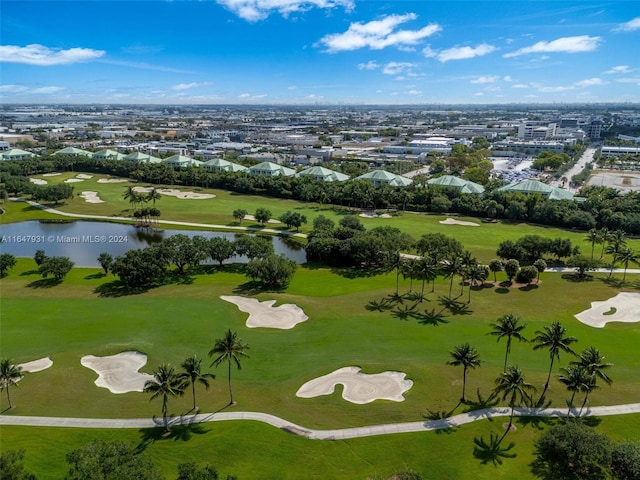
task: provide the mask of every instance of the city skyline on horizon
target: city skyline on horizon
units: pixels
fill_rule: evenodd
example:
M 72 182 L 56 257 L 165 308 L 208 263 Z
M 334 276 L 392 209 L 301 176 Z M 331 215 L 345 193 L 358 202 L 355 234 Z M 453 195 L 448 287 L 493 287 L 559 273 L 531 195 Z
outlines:
M 576 1 L 498 2 L 441 1 L 281 0 L 140 1 L 24 2 L 4 1 L 0 24 L 3 34 L 0 50 L 0 102 L 5 104 L 294 105 L 515 105 L 626 103 L 640 103 L 640 60 L 634 46 L 640 43 L 640 17 L 628 1 L 601 2 Z

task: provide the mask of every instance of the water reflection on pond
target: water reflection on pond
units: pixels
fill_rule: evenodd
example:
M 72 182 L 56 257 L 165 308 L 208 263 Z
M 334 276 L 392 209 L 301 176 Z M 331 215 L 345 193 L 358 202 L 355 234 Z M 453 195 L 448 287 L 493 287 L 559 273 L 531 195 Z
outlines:
M 90 222 L 80 221 L 60 223 L 50 223 L 33 221 L 0 225 L 0 237 L 4 240 L 0 245 L 0 252 L 12 254 L 17 257 L 33 257 L 37 250 L 44 250 L 48 256 L 67 256 L 78 266 L 98 267 L 97 257 L 104 252 L 110 253 L 113 257 L 120 256 L 129 250 L 143 248 L 176 234 L 184 234 L 190 237 L 200 235 L 207 238 L 220 237 L 233 241 L 238 237 L 236 233 L 164 229 L 156 230 L 139 228 L 130 225 L 102 222 Z M 298 263 L 306 263 L 306 254 L 303 244 L 290 237 L 282 237 L 262 236 L 272 241 L 276 254 L 282 254 Z M 236 256 L 224 263 L 246 263 L 246 257 Z

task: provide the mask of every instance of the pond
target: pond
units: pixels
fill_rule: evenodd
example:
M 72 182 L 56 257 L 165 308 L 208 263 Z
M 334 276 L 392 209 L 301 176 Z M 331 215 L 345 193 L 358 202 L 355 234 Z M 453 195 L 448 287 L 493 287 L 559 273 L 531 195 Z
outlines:
M 48 256 L 68 256 L 77 266 L 100 267 L 97 259 L 100 253 L 106 252 L 115 257 L 120 256 L 130 250 L 144 248 L 176 234 L 184 234 L 190 237 L 200 235 L 207 238 L 220 237 L 235 241 L 237 233 L 164 229 L 153 230 L 138 228 L 132 225 L 102 222 L 76 221 L 66 223 L 50 223 L 33 221 L 0 225 L 0 237 L 3 241 L 0 245 L 0 253 L 9 253 L 15 256 L 32 258 L 37 250 L 44 250 Z M 300 264 L 306 262 L 306 252 L 301 243 L 289 238 L 281 237 L 263 236 L 272 241 L 276 255 L 282 254 Z M 240 256 L 234 256 L 225 263 L 246 263 L 248 258 Z

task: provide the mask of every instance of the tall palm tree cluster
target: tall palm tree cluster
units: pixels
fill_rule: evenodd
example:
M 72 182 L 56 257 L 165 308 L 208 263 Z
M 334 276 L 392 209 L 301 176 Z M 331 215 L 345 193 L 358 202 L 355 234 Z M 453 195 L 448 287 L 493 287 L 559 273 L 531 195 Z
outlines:
M 209 380 L 214 379 L 216 375 L 202 372 L 202 359 L 193 355 L 186 358 L 181 365 L 182 371 L 178 372 L 169 364 L 161 364 L 153 374 L 153 379 L 146 382 L 142 391 L 151 394 L 151 400 L 158 398 L 162 401 L 163 424 L 166 432 L 170 432 L 168 419 L 169 413 L 168 403 L 170 398 L 184 395 L 185 391 L 190 387 L 193 401 L 192 412 L 198 411 L 196 400 L 196 384 L 201 384 L 208 390 L 210 386 Z M 249 356 L 246 352 L 250 347 L 238 337 L 237 333 L 228 330 L 223 337 L 216 340 L 214 346 L 209 352 L 209 357 L 215 357 L 211 366 L 217 366 L 226 361 L 228 365 L 228 383 L 230 398 L 229 405 L 234 405 L 231 381 L 231 366 L 233 362 L 239 370 L 241 367 L 240 358 Z
M 612 256 L 609 274 L 610 279 L 617 264 L 624 265 L 624 272 L 622 282 L 626 282 L 626 274 L 630 263 L 640 265 L 640 252 L 635 251 L 627 245 L 626 233 L 622 230 L 610 231 L 606 228 L 598 229 L 593 228 L 586 233 L 585 242 L 591 243 L 591 259 L 594 260 L 595 250 L 595 245 L 601 245 L 599 260 L 604 257 L 605 252 Z
M 137 220 L 138 226 L 143 226 L 148 227 L 157 226 L 161 212 L 156 207 L 156 201 L 161 198 L 161 195 L 155 187 L 152 187 L 149 192 L 145 193 L 141 192 L 135 190 L 135 187 L 129 185 L 126 189 L 123 195 L 124 200 L 128 200 L 134 209 L 133 215 Z M 150 208 L 142 207 L 142 206 L 151 201 L 153 206 Z
M 507 431 L 512 427 L 515 407 L 519 405 L 542 406 L 545 400 L 545 395 L 548 390 L 555 361 L 560 359 L 560 353 L 566 353 L 577 358 L 566 367 L 560 369 L 559 380 L 571 394 L 570 398 L 567 402 L 569 416 L 574 408 L 574 400 L 577 393 L 585 394 L 578 416 L 588 401 L 589 394 L 598 387 L 597 383 L 600 379 L 609 385 L 613 382 L 606 372 L 613 364 L 605 362 L 605 357 L 593 345 L 578 355 L 570 346 L 578 341 L 575 337 L 567 335 L 566 328 L 558 321 L 535 332 L 535 336 L 531 341 L 534 350 L 548 350 L 550 363 L 545 384 L 538 400 L 534 401 L 532 394 L 536 391 L 534 386 L 526 382 L 522 370 L 517 366 L 507 365 L 513 340 L 523 343 L 529 343 L 522 333 L 526 326 L 517 315 L 510 313 L 501 317 L 491 324 L 492 330 L 487 334 L 497 337 L 497 340 L 506 339 L 506 348 L 502 372 L 495 382 L 492 397 L 499 396 L 504 400 L 508 400 L 511 413 Z M 450 353 L 451 359 L 447 364 L 463 367 L 463 381 L 461 403 L 466 403 L 465 393 L 468 370 L 480 367 L 481 363 L 478 351 L 467 343 L 456 346 Z

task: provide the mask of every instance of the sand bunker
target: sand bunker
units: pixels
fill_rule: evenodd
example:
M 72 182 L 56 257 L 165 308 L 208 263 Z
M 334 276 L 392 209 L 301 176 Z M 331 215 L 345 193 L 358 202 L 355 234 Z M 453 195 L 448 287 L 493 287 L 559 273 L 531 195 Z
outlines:
M 208 199 L 215 198 L 215 195 L 211 194 L 203 194 L 192 192 L 186 192 L 175 189 L 156 189 L 156 191 L 162 195 L 174 196 L 180 199 Z M 152 187 L 134 187 L 133 190 L 137 192 L 146 193 L 151 191 Z
M 49 177 L 58 176 L 62 174 L 58 172 L 59 173 L 50 173 L 42 174 L 43 177 Z
M 364 212 L 359 214 L 360 217 L 369 218 L 391 218 L 392 216 L 388 214 L 379 214 L 368 212 Z
M 284 304 L 277 307 L 272 307 L 277 300 L 270 300 L 261 302 L 256 299 L 237 296 L 220 296 L 222 300 L 233 303 L 238 306 L 239 310 L 250 314 L 245 325 L 250 328 L 267 328 L 290 329 L 299 323 L 306 321 L 308 317 L 301 308 L 293 304 Z
M 93 178 L 93 175 L 83 174 L 78 174 L 77 173 L 76 178 L 81 179 L 89 179 Z
M 126 351 L 112 356 L 102 357 L 98 357 L 91 355 L 85 356 L 80 359 L 82 365 L 95 371 L 98 375 L 98 379 L 94 382 L 97 386 L 106 388 L 116 394 L 132 392 L 133 391 L 142 392 L 146 381 L 153 380 L 154 376 L 137 371 L 147 363 L 147 356 L 141 353 L 134 351 Z
M 406 373 L 400 372 L 388 371 L 376 374 L 366 374 L 360 373 L 360 367 L 351 367 L 341 368 L 331 373 L 305 383 L 296 393 L 296 397 L 307 398 L 332 394 L 337 384 L 343 384 L 342 398 L 355 404 L 364 404 L 379 400 L 388 400 L 400 402 L 405 400 L 403 394 L 413 386 L 413 381 L 405 379 Z
M 53 365 L 53 361 L 48 357 L 45 357 L 40 359 L 29 362 L 24 363 L 17 365 L 22 368 L 22 372 L 31 373 L 38 372 L 49 368 Z
M 640 322 L 640 293 L 622 292 L 616 296 L 604 301 L 591 302 L 591 308 L 575 315 L 578 320 L 583 323 L 593 327 L 600 328 L 604 327 L 607 322 L 623 322 L 627 323 Z
M 79 196 L 84 199 L 87 203 L 104 203 L 104 201 L 99 198 L 98 193 L 99 192 L 91 191 L 83 191 Z
M 29 178 L 30 182 L 36 185 L 46 185 L 48 182 L 46 180 L 34 178 Z
M 76 178 L 70 178 L 65 180 L 64 179 L 64 183 L 75 183 L 84 181 L 84 179 Z
M 121 178 L 101 178 L 97 180 L 97 183 L 124 183 L 129 181 L 129 180 Z
M 481 226 L 477 223 L 473 222 L 461 221 L 451 218 L 446 218 L 448 219 L 439 222 L 440 224 L 451 225 L 476 226 Z
M 256 221 L 255 216 L 253 215 L 247 214 L 249 215 L 245 215 L 244 219 L 250 221 Z M 281 222 L 275 219 L 271 219 L 266 223 L 281 223 Z

